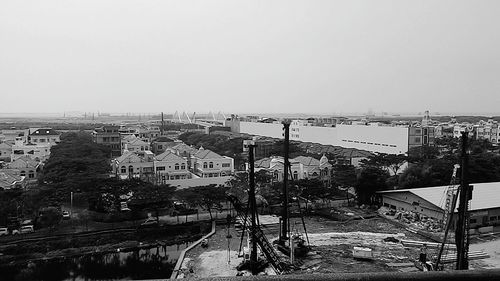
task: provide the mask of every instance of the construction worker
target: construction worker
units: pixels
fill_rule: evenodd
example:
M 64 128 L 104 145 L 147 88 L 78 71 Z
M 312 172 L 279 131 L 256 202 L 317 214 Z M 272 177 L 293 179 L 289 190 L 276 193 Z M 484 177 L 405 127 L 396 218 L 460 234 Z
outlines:
M 425 264 L 427 261 L 427 245 L 425 244 L 424 243 L 420 251 L 419 261 L 425 266 Z

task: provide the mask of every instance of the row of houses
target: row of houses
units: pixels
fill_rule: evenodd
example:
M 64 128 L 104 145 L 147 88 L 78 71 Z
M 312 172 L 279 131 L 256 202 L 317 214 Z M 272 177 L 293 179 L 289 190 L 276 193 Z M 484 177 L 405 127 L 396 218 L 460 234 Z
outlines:
M 2 130 L 0 134 L 0 189 L 24 188 L 29 184 L 36 181 L 39 172 L 40 172 L 44 162 L 50 157 L 50 148 L 60 142 L 60 133 L 50 128 L 38 128 L 20 129 L 13 128 Z
M 112 175 L 122 179 L 131 178 L 140 178 L 144 180 L 159 184 L 167 184 L 182 185 L 182 181 L 196 179 L 225 178 L 231 176 L 234 172 L 234 159 L 230 157 L 220 155 L 210 150 L 201 147 L 197 149 L 183 143 L 179 143 L 171 147 L 169 147 L 162 153 L 155 155 L 151 150 L 144 150 L 134 151 L 124 150 L 124 154 L 113 159 L 112 164 Z M 196 182 L 202 182 L 201 179 Z
M 30 128 L 28 129 L 14 129 L 2 130 L 0 137 L 0 161 L 9 162 L 21 157 L 27 156 L 39 162 L 47 160 L 50 155 L 50 147 L 60 142 L 60 133 L 50 128 Z

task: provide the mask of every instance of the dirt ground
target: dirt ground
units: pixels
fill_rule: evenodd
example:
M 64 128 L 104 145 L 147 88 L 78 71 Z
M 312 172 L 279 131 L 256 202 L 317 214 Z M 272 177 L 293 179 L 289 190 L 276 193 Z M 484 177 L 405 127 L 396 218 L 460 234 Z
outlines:
M 400 242 L 384 242 L 384 238 L 391 237 L 399 240 L 403 239 L 407 240 L 426 241 L 426 239 L 403 228 L 396 226 L 385 219 L 378 217 L 362 220 L 354 220 L 347 222 L 338 222 L 318 217 L 309 217 L 305 219 L 311 251 L 307 257 L 298 259 L 296 264 L 298 268 L 293 274 L 335 273 L 346 272 L 414 271 L 418 271 L 413 264 L 419 254 L 419 248 L 404 247 Z M 207 248 L 197 247 L 188 252 L 183 271 L 187 277 L 235 276 L 237 273 L 236 266 L 243 260 L 237 255 L 240 244 L 240 235 L 232 225 L 230 231 L 232 237 L 229 241 L 229 257 L 228 250 L 227 228 L 219 226 L 215 235 L 211 237 Z M 500 240 L 471 244 L 470 251 L 483 250 L 490 254 L 491 258 L 483 260 L 470 262 L 471 269 L 490 268 L 500 268 Z M 352 251 L 354 246 L 371 248 L 374 256 L 373 260 L 360 260 L 353 258 Z M 279 226 L 272 226 L 263 229 L 271 242 L 279 236 Z M 300 219 L 293 219 L 290 224 L 292 229 L 295 228 L 302 232 L 303 227 Z M 429 249 L 428 256 L 437 254 L 437 250 Z M 246 237 L 243 245 L 246 246 Z

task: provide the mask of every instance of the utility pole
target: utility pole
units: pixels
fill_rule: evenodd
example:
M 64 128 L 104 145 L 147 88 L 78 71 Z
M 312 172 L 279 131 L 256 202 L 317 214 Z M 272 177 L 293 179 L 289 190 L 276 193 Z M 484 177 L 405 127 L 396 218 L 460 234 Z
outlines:
M 283 191 L 283 199 L 281 236 L 279 240 L 282 245 L 285 245 L 285 242 L 288 238 L 289 227 L 288 222 L 288 170 L 290 165 L 289 162 L 289 135 L 290 121 L 286 120 L 282 122 L 284 131 L 284 168 Z
M 249 197 L 251 216 L 251 231 L 252 249 L 250 257 L 250 262 L 251 266 L 252 274 L 256 275 L 257 257 L 257 246 L 256 231 L 257 227 L 256 222 L 256 205 L 255 188 L 254 159 L 254 152 L 255 144 L 248 144 L 249 154 L 249 164 L 250 168 L 249 175 L 249 183 L 250 187 L 249 192 Z
M 469 201 L 472 197 L 472 187 L 468 183 L 468 177 L 467 173 L 468 169 L 468 156 L 467 151 L 468 147 L 467 143 L 468 139 L 468 131 L 463 132 L 461 137 L 462 141 L 461 154 L 461 179 L 459 193 L 458 219 L 455 237 L 457 252 L 457 259 L 456 270 L 468 270 L 469 233 L 469 212 L 468 214 Z

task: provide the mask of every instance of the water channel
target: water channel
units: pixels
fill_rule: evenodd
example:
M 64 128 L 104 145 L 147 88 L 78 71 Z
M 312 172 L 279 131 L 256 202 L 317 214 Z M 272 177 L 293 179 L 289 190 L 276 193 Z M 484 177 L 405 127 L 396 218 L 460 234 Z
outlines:
M 112 253 L 97 253 L 74 257 L 32 261 L 14 265 L 0 265 L 0 280 L 25 280 L 70 281 L 113 280 L 156 279 L 166 279 L 170 277 L 181 251 L 185 249 L 190 243 L 167 246 L 157 246 L 145 249 L 139 249 L 127 251 L 119 251 Z

